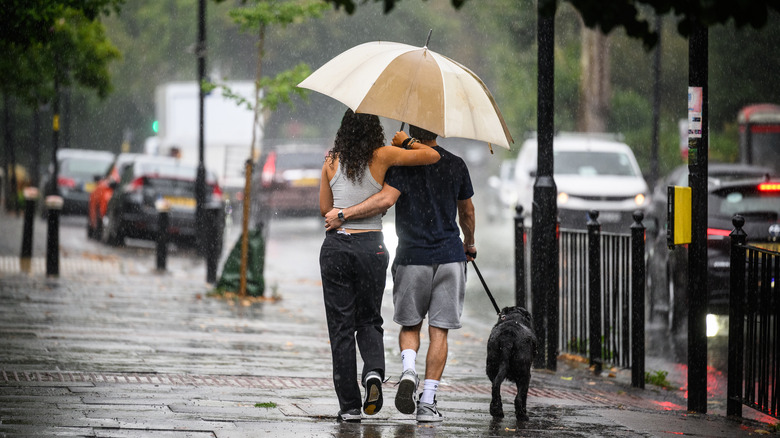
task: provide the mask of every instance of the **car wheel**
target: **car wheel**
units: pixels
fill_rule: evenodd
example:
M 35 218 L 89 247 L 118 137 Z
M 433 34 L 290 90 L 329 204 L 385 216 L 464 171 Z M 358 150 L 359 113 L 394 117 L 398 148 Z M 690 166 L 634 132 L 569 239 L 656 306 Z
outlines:
M 121 225 L 116 218 L 116 214 L 113 212 L 108 212 L 103 218 L 102 242 L 112 246 L 120 246 L 124 245 L 124 236 L 121 230 Z

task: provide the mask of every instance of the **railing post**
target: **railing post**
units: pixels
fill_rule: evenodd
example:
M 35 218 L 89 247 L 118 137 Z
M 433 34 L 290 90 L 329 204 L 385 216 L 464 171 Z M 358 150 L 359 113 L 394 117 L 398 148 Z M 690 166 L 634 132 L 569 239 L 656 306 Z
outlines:
M 64 202 L 61 196 L 54 195 L 46 196 L 45 203 L 47 211 L 47 218 L 48 222 L 47 233 L 46 268 L 46 272 L 47 276 L 59 276 L 59 224 L 61 211 Z
M 588 229 L 588 272 L 589 310 L 589 355 L 590 365 L 595 366 L 594 370 L 597 375 L 601 372 L 603 362 L 601 356 L 601 270 L 600 237 L 600 225 L 598 221 L 599 211 L 591 210 L 588 214 L 587 231 Z
M 745 279 L 746 256 L 744 247 L 747 236 L 742 227 L 745 221 L 741 215 L 735 215 L 731 221 L 735 228 L 730 234 L 731 241 L 730 248 L 730 279 L 729 302 L 728 372 L 727 389 L 727 415 L 741 417 L 742 413 L 744 353 L 744 323 Z
M 159 271 L 166 271 L 167 257 L 168 232 L 170 217 L 169 219 L 170 205 L 165 199 L 158 199 L 155 203 L 155 207 L 158 214 L 158 229 L 156 245 L 156 269 Z
M 207 232 L 205 238 L 206 257 L 207 267 L 207 283 L 214 284 L 217 280 L 217 267 L 222 248 L 224 220 L 224 207 L 221 205 L 212 205 L 207 206 L 204 211 Z
M 514 218 L 515 228 L 515 305 L 527 308 L 526 299 L 526 284 L 525 261 L 525 238 L 524 219 L 522 216 L 523 209 L 522 205 L 517 204 L 516 209 L 516 213 Z
M 645 387 L 644 377 L 645 373 L 645 275 L 645 228 L 642 222 L 644 215 L 642 211 L 637 210 L 633 214 L 634 222 L 631 226 L 631 256 L 632 288 L 631 292 L 632 314 L 631 320 L 632 326 L 631 332 L 632 336 L 631 344 L 632 358 L 631 368 L 632 372 L 632 387 L 641 388 Z

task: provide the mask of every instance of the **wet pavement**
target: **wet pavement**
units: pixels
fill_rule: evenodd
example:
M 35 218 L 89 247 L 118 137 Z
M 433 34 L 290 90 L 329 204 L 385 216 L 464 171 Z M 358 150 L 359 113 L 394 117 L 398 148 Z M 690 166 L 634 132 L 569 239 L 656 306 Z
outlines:
M 398 328 L 391 321 L 391 292 L 387 289 L 384 302 L 385 343 L 389 381 L 384 384 L 385 406 L 377 415 L 365 418 L 361 424 L 340 424 L 335 420 L 338 408 L 331 380 L 330 354 L 317 267 L 320 230 L 300 231 L 306 224 L 294 224 L 292 229 L 272 228 L 267 261 L 268 296 L 277 295 L 278 300 L 254 301 L 210 297 L 210 285 L 205 283 L 205 264 L 185 250 L 173 253 L 169 272 L 155 272 L 153 252 L 142 245 L 124 252 L 93 247 L 69 250 L 70 237 L 64 237 L 60 277 L 47 278 L 40 252 L 35 255 L 30 273 L 21 271 L 12 245 L 1 246 L 0 261 L 0 436 L 203 437 L 295 436 L 300 437 L 514 436 L 603 437 L 682 435 L 716 437 L 749 436 L 774 432 L 773 420 L 744 410 L 751 418 L 736 420 L 724 418 L 722 392 L 712 395 L 708 415 L 687 413 L 684 386 L 679 380 L 685 371 L 657 359 L 648 359 L 647 370 L 670 368 L 671 390 L 648 385 L 644 390 L 630 388 L 628 370 L 612 370 L 595 377 L 583 363 L 561 358 L 555 373 L 534 369 L 528 403 L 530 421 L 518 424 L 514 419 L 514 388 L 504 385 L 503 396 L 506 419 L 495 421 L 489 416 L 490 386 L 484 371 L 485 346 L 493 318 L 476 309 L 491 308 L 483 292 L 471 293 L 462 329 L 450 332 L 450 352 L 438 398 L 445 422 L 435 425 L 417 425 L 412 416 L 400 414 L 393 406 L 394 386 L 401 371 L 397 342 Z M 22 221 L 0 212 L 1 227 L 16 238 Z M 470 290 L 477 290 L 476 278 L 470 278 Z M 499 272 L 489 277 L 498 282 Z M 425 341 L 419 355 L 425 356 Z

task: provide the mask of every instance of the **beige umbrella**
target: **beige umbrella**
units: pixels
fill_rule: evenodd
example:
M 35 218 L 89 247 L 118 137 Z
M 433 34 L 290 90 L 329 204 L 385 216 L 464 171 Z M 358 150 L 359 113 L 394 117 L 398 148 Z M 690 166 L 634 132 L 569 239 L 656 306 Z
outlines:
M 361 44 L 340 54 L 318 69 L 298 85 L 327 95 L 347 105 L 355 112 L 373 114 L 418 126 L 444 137 L 459 137 L 483 141 L 509 149 L 513 140 L 493 97 L 481 79 L 466 67 L 425 47 L 417 47 L 399 43 L 378 41 Z

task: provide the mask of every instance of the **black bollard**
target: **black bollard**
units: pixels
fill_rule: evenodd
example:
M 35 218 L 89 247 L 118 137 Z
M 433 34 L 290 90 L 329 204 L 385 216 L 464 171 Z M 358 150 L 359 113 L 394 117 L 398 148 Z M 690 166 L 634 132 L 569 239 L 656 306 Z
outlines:
M 631 371 L 632 387 L 645 388 L 645 270 L 645 228 L 642 222 L 645 214 L 640 210 L 633 212 L 634 223 L 630 226 L 631 232 L 632 290 L 632 312 L 631 321 L 632 327 L 631 331 L 632 358 Z
M 165 199 L 160 199 L 155 202 L 155 207 L 158 214 L 158 225 L 156 247 L 156 269 L 159 271 L 166 271 L 167 255 L 168 235 L 170 207 L 169 203 Z
M 207 283 L 214 284 L 217 280 L 217 266 L 222 249 L 222 245 L 224 222 L 224 205 L 215 203 L 206 206 L 204 210 L 204 214 L 206 234 L 203 238 L 205 242 L 207 270 Z
M 589 271 L 588 276 L 589 288 L 589 357 L 590 365 L 594 367 L 595 374 L 600 374 L 603 366 L 602 354 L 601 305 L 601 268 L 600 247 L 601 227 L 598 221 L 599 211 L 591 210 L 588 214 L 587 231 L 588 229 L 588 267 Z
M 525 248 L 525 238 L 524 219 L 522 215 L 523 209 L 522 205 L 516 204 L 515 225 L 515 305 L 528 308 L 526 301 Z
M 28 187 L 24 189 L 25 209 L 22 242 L 21 253 L 20 257 L 29 265 L 29 261 L 32 256 L 33 237 L 34 225 L 34 219 L 36 207 L 36 202 L 39 195 L 38 189 L 34 187 Z
M 59 221 L 60 215 L 63 205 L 63 199 L 56 195 L 46 196 L 45 203 L 47 211 L 48 226 L 47 231 L 46 264 L 46 272 L 47 276 L 59 276 Z

